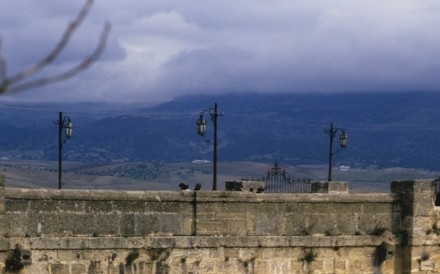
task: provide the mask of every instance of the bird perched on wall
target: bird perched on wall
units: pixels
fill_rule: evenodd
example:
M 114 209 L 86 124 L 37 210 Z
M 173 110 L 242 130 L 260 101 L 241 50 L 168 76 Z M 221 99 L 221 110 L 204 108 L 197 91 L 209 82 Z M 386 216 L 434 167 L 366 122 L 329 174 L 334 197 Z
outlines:
M 196 191 L 200 190 L 201 188 L 201 184 L 198 183 L 198 185 L 197 183 L 194 189 Z
M 180 190 L 184 191 L 188 190 L 189 186 L 188 185 L 184 183 L 181 183 L 179 184 Z

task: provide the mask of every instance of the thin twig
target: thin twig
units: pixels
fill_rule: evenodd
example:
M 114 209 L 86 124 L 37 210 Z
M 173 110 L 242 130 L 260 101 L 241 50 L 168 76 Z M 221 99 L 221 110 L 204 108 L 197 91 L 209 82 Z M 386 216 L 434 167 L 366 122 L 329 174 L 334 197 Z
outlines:
M 98 45 L 90 56 L 86 57 L 82 62 L 62 73 L 57 75 L 46 77 L 20 84 L 9 88 L 8 92 L 15 93 L 30 89 L 37 88 L 46 85 L 66 80 L 76 75 L 86 69 L 94 63 L 100 57 L 104 50 L 109 32 L 110 32 L 111 26 L 109 23 L 106 23 L 102 32 Z
M 6 61 L 4 57 L 3 57 L 1 53 L 2 45 L 2 38 L 0 35 L 0 83 L 2 83 L 6 80 L 7 76 L 6 71 Z M 0 87 L 1 89 L 1 85 Z
M 0 54 L 0 94 L 8 92 L 15 93 L 34 88 L 40 87 L 49 84 L 69 79 L 87 68 L 97 60 L 104 50 L 110 29 L 110 24 L 106 23 L 101 33 L 98 45 L 91 55 L 87 57 L 77 65 L 64 72 L 57 75 L 45 77 L 27 82 L 26 80 L 33 76 L 55 61 L 68 44 L 75 31 L 78 29 L 88 14 L 94 1 L 95 0 L 86 0 L 84 5 L 76 17 L 68 26 L 64 32 L 60 40 L 49 54 L 38 63 L 22 71 L 11 77 L 7 77 L 6 66 L 7 68 L 7 62 Z
M 21 81 L 35 74 L 54 61 L 59 55 L 68 43 L 73 34 L 78 28 L 88 13 L 94 0 L 87 0 L 84 6 L 83 6 L 76 19 L 69 24 L 64 33 L 61 39 L 52 51 L 44 58 L 39 62 L 33 66 L 21 72 L 14 76 L 10 77 L 9 81 L 10 85 L 12 85 L 19 81 Z

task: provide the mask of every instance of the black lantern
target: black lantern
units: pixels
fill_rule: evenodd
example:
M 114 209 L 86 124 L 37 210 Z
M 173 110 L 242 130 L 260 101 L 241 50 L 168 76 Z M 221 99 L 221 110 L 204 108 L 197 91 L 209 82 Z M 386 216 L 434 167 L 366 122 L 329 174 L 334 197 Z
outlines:
M 344 130 L 342 130 L 342 134 L 340 136 L 340 146 L 341 148 L 345 148 L 347 145 L 348 141 L 348 137 Z
M 73 123 L 70 118 L 71 117 L 64 117 L 68 119 L 67 120 L 64 126 L 65 130 L 65 135 L 67 139 L 70 139 L 73 133 Z
M 203 115 L 204 114 L 200 114 L 200 117 L 198 121 L 197 119 L 197 132 L 200 136 L 204 136 L 206 132 L 206 120 L 204 120 Z

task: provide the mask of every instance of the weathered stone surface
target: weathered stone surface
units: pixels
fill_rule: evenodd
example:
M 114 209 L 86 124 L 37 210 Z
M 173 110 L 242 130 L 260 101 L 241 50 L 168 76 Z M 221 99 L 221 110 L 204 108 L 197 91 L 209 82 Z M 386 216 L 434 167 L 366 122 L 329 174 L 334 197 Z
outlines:
M 392 194 L 347 194 L 342 186 L 327 186 L 327 193 L 298 194 L 280 194 L 228 192 L 176 192 L 55 190 L 3 189 L 0 175 L 0 216 L 1 220 L 0 257 L 0 273 L 4 273 L 6 265 L 17 243 L 27 247 L 32 251 L 32 264 L 24 267 L 22 273 L 66 273 L 70 274 L 85 273 L 286 273 L 347 273 L 436 273 L 440 271 L 440 228 L 440 209 L 434 205 L 435 186 L 432 180 L 392 182 Z M 399 246 L 399 242 L 405 242 L 406 246 Z

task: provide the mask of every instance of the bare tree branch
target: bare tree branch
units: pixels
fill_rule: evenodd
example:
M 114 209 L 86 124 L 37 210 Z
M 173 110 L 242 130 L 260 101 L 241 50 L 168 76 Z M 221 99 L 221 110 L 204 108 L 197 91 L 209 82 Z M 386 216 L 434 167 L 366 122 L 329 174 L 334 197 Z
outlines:
M 7 91 L 11 93 L 15 93 L 30 89 L 36 88 L 50 84 L 66 80 L 72 77 L 86 69 L 94 63 L 100 56 L 103 52 L 105 48 L 107 38 L 111 27 L 108 22 L 104 27 L 98 45 L 94 51 L 91 55 L 87 57 L 80 63 L 66 71 L 60 74 L 42 78 L 14 86 L 11 86 Z
M 2 42 L 2 38 L 0 35 L 0 83 L 3 83 L 6 79 L 7 78 L 6 71 L 6 61 L 2 55 L 1 56 Z
M 57 82 L 66 80 L 86 69 L 97 60 L 104 50 L 110 29 L 110 23 L 105 24 L 97 46 L 93 53 L 77 65 L 66 71 L 57 75 L 45 77 L 27 82 L 26 80 L 33 76 L 55 61 L 68 44 L 75 31 L 78 29 L 90 10 L 94 0 L 86 0 L 84 5 L 76 17 L 68 26 L 64 32 L 60 40 L 49 54 L 38 63 L 22 71 L 11 77 L 7 77 L 6 67 L 7 63 L 0 55 L 0 94 L 6 93 L 8 92 L 15 93 Z

